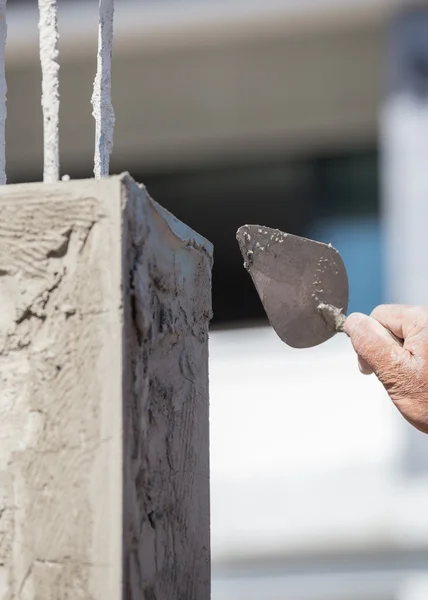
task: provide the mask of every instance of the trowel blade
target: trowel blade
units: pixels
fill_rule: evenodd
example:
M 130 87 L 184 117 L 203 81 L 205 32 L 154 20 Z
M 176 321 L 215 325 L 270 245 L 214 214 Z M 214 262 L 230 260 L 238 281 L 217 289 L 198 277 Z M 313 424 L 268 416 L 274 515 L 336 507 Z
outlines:
M 272 326 L 280 338 L 288 345 L 295 348 L 308 348 L 321 344 L 335 335 L 340 328 L 334 318 L 330 318 L 329 310 L 334 315 L 345 315 L 348 307 L 348 279 L 344 264 L 337 250 L 331 246 L 259 225 L 245 225 L 238 230 L 237 238 L 244 261 L 244 265 L 251 276 Z M 319 306 L 328 308 L 327 314 Z

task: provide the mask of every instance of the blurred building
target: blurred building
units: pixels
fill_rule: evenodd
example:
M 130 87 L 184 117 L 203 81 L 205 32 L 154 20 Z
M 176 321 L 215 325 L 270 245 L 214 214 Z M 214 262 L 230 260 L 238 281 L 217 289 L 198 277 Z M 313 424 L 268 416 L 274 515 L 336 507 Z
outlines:
M 113 98 L 117 119 L 112 171 L 128 170 L 146 184 L 153 196 L 212 241 L 216 247 L 214 302 L 216 322 L 263 316 L 260 306 L 243 269 L 233 234 L 242 222 L 259 222 L 293 232 L 343 240 L 341 251 L 353 261 L 355 243 L 368 239 L 371 251 L 369 288 L 359 277 L 352 294 L 353 306 L 367 311 L 381 300 L 377 220 L 378 208 L 378 178 L 377 161 L 378 114 L 386 83 L 385 72 L 386 35 L 393 2 L 359 0 L 121 0 L 116 9 L 113 86 Z M 90 101 L 96 64 L 97 0 L 60 0 L 61 104 L 61 168 L 74 178 L 91 175 L 94 129 Z M 42 178 L 42 131 L 36 2 L 10 0 L 8 46 L 6 55 L 8 80 L 7 165 L 9 182 Z M 347 232 L 350 218 L 355 226 L 351 237 Z
M 215 243 L 211 385 L 212 410 L 213 600 L 424 600 L 428 598 L 428 522 L 424 515 L 428 499 L 428 441 L 401 421 L 374 380 L 360 377 L 347 339 L 339 338 L 313 351 L 298 352 L 287 349 L 263 323 L 263 310 L 241 260 L 235 239 L 236 227 L 250 221 L 331 242 L 341 251 L 349 272 L 351 293 L 350 309 L 368 312 L 384 299 L 428 304 L 428 253 L 424 223 L 428 223 L 428 180 L 424 179 L 428 157 L 428 25 L 425 4 L 383 0 L 122 0 L 116 3 L 113 97 L 117 120 L 112 171 L 129 170 L 159 202 Z M 72 177 L 91 177 L 94 130 L 90 101 L 96 62 L 97 0 L 60 0 L 61 169 Z M 42 131 L 36 2 L 9 0 L 7 63 L 8 96 L 7 165 L 9 183 L 42 178 Z

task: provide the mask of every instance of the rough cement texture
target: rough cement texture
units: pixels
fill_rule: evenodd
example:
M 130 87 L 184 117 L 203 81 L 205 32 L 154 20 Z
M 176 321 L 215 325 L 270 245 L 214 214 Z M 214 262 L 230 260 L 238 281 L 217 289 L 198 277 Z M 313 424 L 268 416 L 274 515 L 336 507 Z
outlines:
M 95 181 L 9 186 L 0 190 L 0 599 L 48 600 L 69 599 L 208 600 L 210 594 L 208 420 L 208 322 L 211 314 L 210 301 L 211 245 L 171 216 L 148 197 L 145 191 L 126 175 Z

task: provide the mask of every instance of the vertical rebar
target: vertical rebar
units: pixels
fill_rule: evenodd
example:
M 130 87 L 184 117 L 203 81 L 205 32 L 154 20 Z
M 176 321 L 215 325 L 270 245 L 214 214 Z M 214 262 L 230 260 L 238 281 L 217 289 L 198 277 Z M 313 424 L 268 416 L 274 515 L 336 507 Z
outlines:
M 95 140 L 94 172 L 95 178 L 109 176 L 109 168 L 110 156 L 112 151 L 115 121 L 115 116 L 111 98 L 111 78 L 113 35 L 114 0 L 99 0 L 99 22 L 97 68 L 92 98 L 93 114 L 96 123 Z
M 40 56 L 42 72 L 42 100 L 44 144 L 44 182 L 53 182 L 59 180 L 59 79 L 58 74 L 59 70 L 58 57 L 58 33 L 57 0 L 38 0 L 39 12 Z
M 0 184 L 6 184 L 6 155 L 5 132 L 5 127 L 7 112 L 7 87 L 5 71 L 5 50 L 7 34 L 6 8 L 7 0 L 0 0 Z

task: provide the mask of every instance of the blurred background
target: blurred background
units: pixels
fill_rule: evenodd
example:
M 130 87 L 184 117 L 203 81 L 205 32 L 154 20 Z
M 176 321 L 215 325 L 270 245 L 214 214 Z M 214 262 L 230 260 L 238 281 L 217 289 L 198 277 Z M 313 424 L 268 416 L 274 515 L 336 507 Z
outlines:
M 252 282 L 244 269 L 234 235 L 243 223 L 256 223 L 333 243 L 343 256 L 350 277 L 350 310 L 368 312 L 381 301 L 428 304 L 428 4 L 389 0 L 121 0 L 116 3 L 113 88 L 117 124 L 111 172 L 130 171 L 159 202 L 215 244 L 211 348 L 211 429 L 213 600 L 428 600 L 428 438 L 409 427 L 398 415 L 375 378 L 360 376 L 349 341 L 342 335 L 317 348 L 298 352 L 283 345 L 268 326 Z M 92 177 L 94 130 L 90 101 L 96 64 L 97 0 L 60 0 L 61 169 L 73 178 Z M 35 0 L 8 0 L 7 78 L 8 82 L 7 163 L 8 183 L 42 179 L 42 129 L 38 51 L 37 6 Z

